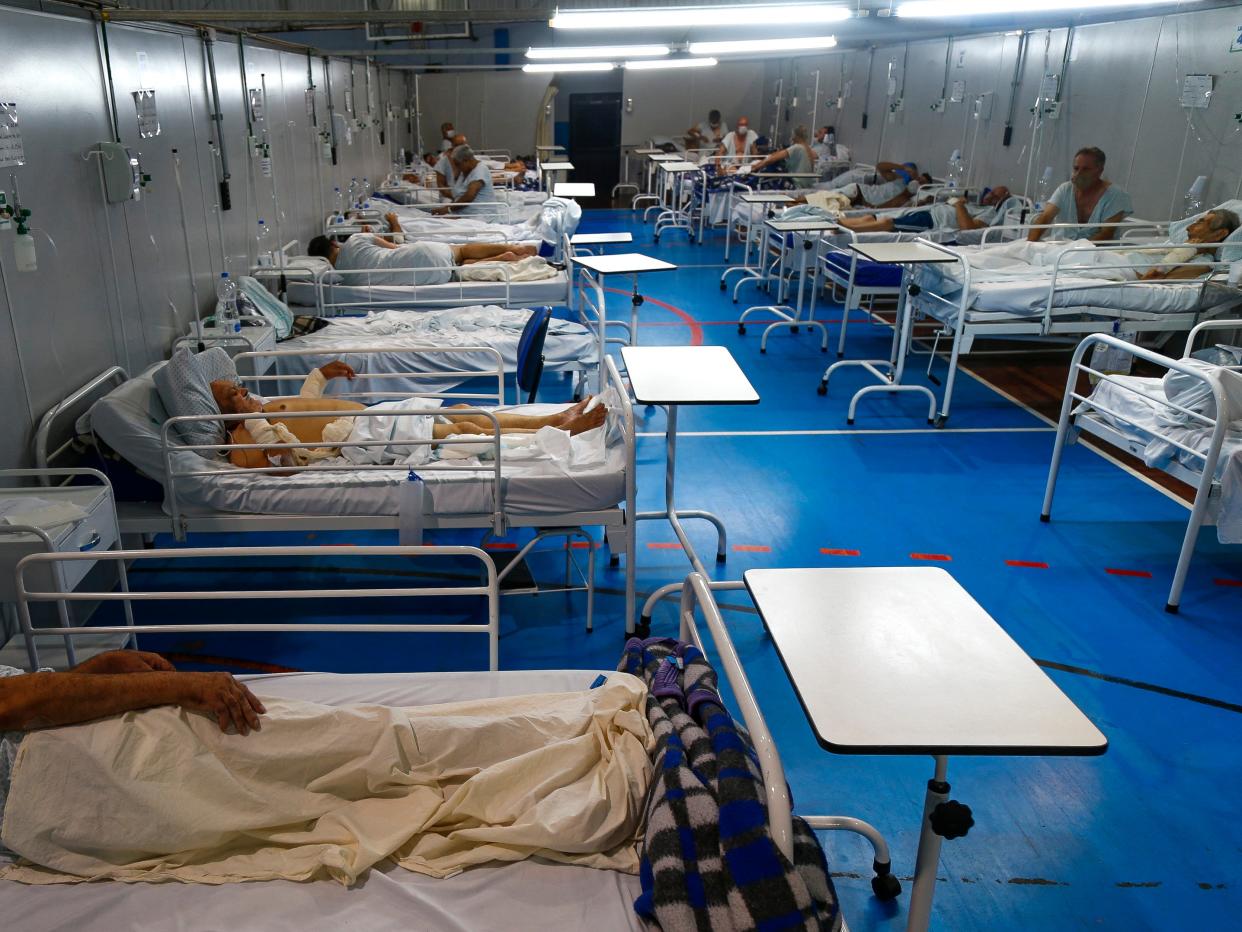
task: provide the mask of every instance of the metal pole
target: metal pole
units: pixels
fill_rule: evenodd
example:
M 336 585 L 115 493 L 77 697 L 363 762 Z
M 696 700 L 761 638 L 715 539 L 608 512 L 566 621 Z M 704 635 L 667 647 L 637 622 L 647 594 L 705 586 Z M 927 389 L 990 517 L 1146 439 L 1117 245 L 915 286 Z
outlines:
M 222 113 L 220 104 L 213 48 L 214 44 L 214 29 L 204 29 L 201 34 L 207 61 L 213 111 L 211 116 L 215 129 L 216 140 L 219 151 L 221 178 L 219 182 L 219 209 L 224 212 L 231 209 L 230 176 L 222 129 Z M 224 249 L 224 244 L 222 239 L 222 252 Z

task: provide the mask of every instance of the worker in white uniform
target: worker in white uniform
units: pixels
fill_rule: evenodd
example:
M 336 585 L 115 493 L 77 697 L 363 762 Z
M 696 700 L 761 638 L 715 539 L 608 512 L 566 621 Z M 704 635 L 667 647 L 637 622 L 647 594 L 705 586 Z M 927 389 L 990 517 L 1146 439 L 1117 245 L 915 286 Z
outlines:
M 718 166 L 723 163 L 727 169 L 735 169 L 747 157 L 755 155 L 758 136 L 749 126 L 749 121 L 747 117 L 743 116 L 738 119 L 736 131 L 725 135 L 716 154 Z
M 456 134 L 453 122 L 446 122 L 441 124 L 441 138 L 439 148 L 440 152 L 446 152 L 453 148 L 456 144 L 453 139 Z
M 719 110 L 712 109 L 709 113 L 707 120 L 699 123 L 688 130 L 686 136 L 687 149 L 701 149 L 714 150 L 718 148 L 729 133 L 729 129 Z

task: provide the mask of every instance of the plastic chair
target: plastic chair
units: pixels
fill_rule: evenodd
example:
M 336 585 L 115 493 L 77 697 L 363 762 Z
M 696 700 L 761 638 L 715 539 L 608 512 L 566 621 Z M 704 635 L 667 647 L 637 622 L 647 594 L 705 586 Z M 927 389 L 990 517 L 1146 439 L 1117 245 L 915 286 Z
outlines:
M 543 371 L 544 361 L 544 346 L 551 318 L 551 307 L 541 307 L 533 310 L 529 319 L 523 330 L 519 341 L 517 355 L 517 382 L 520 389 L 528 393 L 527 404 L 534 403 Z

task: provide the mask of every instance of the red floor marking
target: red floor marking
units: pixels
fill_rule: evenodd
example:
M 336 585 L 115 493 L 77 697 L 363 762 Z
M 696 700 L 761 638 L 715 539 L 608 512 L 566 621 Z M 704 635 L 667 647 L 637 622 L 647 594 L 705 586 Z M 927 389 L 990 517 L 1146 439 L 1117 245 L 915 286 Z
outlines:
M 492 542 L 484 545 L 484 550 L 514 550 L 518 549 L 518 544 L 510 542 Z
M 651 542 L 647 544 L 648 549 L 682 549 L 682 545 L 678 542 Z
M 1242 580 L 1222 578 L 1218 578 L 1214 580 L 1215 585 L 1221 586 L 1242 588 Z
M 946 562 L 951 562 L 951 556 L 943 554 L 923 553 L 911 553 L 909 558 L 917 560 L 922 560 Z
M 1005 560 L 1006 565 L 1013 567 L 1048 569 L 1049 565 L 1045 562 L 1039 561 Z
M 574 549 L 596 549 L 601 545 L 597 542 L 592 542 L 574 541 L 566 544 L 565 549 L 570 549 L 571 547 Z
M 820 553 L 824 555 L 853 556 L 859 556 L 861 552 L 855 549 L 821 548 L 820 548 Z
M 771 547 L 763 545 L 733 545 L 733 550 L 737 552 L 744 552 L 767 553 L 771 552 Z
M 691 337 L 689 345 L 694 346 L 703 346 L 703 333 L 702 326 L 688 313 L 670 304 L 648 296 L 644 296 L 645 301 L 667 310 L 677 316 L 690 329 Z M 607 287 L 604 291 L 630 296 L 632 292 L 622 289 Z
M 756 326 L 760 323 L 752 320 L 744 322 L 736 319 L 730 320 L 696 321 L 700 327 L 719 326 L 735 326 L 742 322 Z M 681 323 L 666 321 L 660 322 L 640 322 L 640 327 L 680 327 L 685 325 Z M 817 318 L 818 322 L 825 324 L 837 324 L 842 321 L 838 318 Z
M 1116 568 L 1106 568 L 1106 573 L 1118 576 L 1144 578 L 1152 578 L 1152 574 L 1147 571 L 1122 569 Z

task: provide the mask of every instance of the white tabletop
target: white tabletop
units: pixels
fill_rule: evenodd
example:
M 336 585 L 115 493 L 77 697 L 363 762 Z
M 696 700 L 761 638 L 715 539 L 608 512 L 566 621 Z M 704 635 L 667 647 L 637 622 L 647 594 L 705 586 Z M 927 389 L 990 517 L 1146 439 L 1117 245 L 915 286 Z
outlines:
M 572 198 L 575 197 L 594 197 L 596 192 L 594 183 L 588 182 L 561 182 L 554 185 L 553 192 L 555 196 Z
M 833 221 L 821 218 L 800 218 L 798 219 L 768 219 L 764 221 L 765 225 L 779 232 L 804 232 L 819 231 L 837 228 L 838 224 Z
M 660 170 L 675 173 L 698 171 L 702 170 L 700 165 L 687 161 L 673 161 L 663 160 L 658 163 Z
M 1089 755 L 1104 753 L 1108 740 L 1035 663 L 947 572 L 935 566 L 750 570 L 743 577 L 822 747 L 837 753 L 898 754 Z
M 575 256 L 572 261 L 602 274 L 633 273 L 676 270 L 677 266 L 660 259 L 637 253 L 619 253 L 608 255 L 598 255 Z
M 635 148 L 631 151 L 636 155 L 649 155 L 662 152 L 663 150 L 655 148 L 651 148 Z
M 642 404 L 757 404 L 759 396 L 727 348 L 718 346 L 626 346 L 621 348 L 621 353 L 636 400 Z
M 571 162 L 565 161 L 554 162 L 548 161 L 541 164 L 542 171 L 567 171 L 574 170 L 574 166 Z
M 899 263 L 910 264 L 948 262 L 957 262 L 955 255 L 946 250 L 939 249 L 920 242 L 899 242 L 895 243 L 875 242 L 850 243 L 849 247 L 866 258 L 879 263 Z
M 656 162 L 665 161 L 680 161 L 685 160 L 683 156 L 677 153 L 666 153 L 661 151 L 649 154 L 648 158 L 652 161 Z
M 631 243 L 633 239 L 631 232 L 582 233 L 573 235 L 570 240 L 571 245 L 589 245 Z
M 786 194 L 779 192 L 747 192 L 739 195 L 739 199 L 746 203 L 768 203 L 777 204 L 792 203 L 793 198 Z

